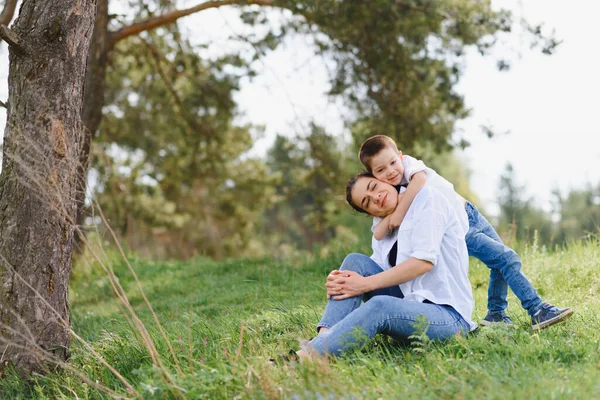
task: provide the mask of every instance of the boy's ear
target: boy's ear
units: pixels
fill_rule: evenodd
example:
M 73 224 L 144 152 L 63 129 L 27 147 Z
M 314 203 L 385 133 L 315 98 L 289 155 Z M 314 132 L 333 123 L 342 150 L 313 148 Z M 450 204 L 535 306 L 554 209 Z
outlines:
M 402 155 L 403 157 L 402 151 L 399 150 L 398 153 L 399 158 L 402 159 Z

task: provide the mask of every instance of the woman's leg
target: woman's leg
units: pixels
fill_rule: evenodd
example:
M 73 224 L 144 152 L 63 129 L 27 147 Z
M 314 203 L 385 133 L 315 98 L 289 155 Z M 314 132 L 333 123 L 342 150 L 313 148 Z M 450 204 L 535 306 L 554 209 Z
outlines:
M 329 300 L 322 318 L 317 327 L 318 333 L 321 328 L 330 328 L 336 324 L 355 309 L 358 308 L 363 300 L 366 302 L 374 296 L 387 295 L 403 298 L 400 288 L 397 286 L 381 289 L 361 295 L 342 300 L 329 299 Z M 362 254 L 352 253 L 345 258 L 339 270 L 346 270 L 353 271 L 365 277 L 377 274 L 383 272 L 382 268 L 369 257 Z
M 339 355 L 345 351 L 363 346 L 366 342 L 378 333 L 384 333 L 399 341 L 406 341 L 415 331 L 415 326 L 418 316 L 422 315 L 429 321 L 429 326 L 426 332 L 428 337 L 435 340 L 444 340 L 458 334 L 466 334 L 469 330 L 469 325 L 452 307 L 406 300 L 391 296 L 382 295 L 373 297 L 363 305 L 353 310 L 344 318 L 327 331 L 317 336 L 303 347 L 302 354 L 317 353 L 323 355 L 327 354 Z

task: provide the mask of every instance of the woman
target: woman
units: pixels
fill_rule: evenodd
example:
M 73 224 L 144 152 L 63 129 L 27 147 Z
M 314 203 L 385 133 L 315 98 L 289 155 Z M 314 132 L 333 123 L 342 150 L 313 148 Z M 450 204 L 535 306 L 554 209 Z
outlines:
M 474 303 L 468 276 L 468 255 L 464 238 L 465 233 L 451 205 L 441 193 L 431 188 L 424 188 L 416 196 L 395 235 L 389 235 L 380 241 L 372 240 L 373 254 L 370 258 L 360 254 L 351 254 L 346 257 L 340 269 L 330 272 L 326 285 L 329 300 L 323 316 L 317 327 L 318 336 L 303 345 L 296 355 L 301 358 L 327 354 L 338 355 L 349 349 L 362 345 L 377 333 L 384 333 L 399 341 L 405 341 L 415 332 L 415 323 L 420 315 L 424 316 L 429 324 L 426 334 L 432 339 L 442 340 L 474 330 L 477 326 L 471 319 Z M 367 173 L 361 173 L 349 181 L 346 190 L 347 199 L 350 205 L 371 215 L 383 217 L 393 212 L 400 196 L 393 186 L 379 181 Z M 397 247 L 395 257 L 392 250 Z

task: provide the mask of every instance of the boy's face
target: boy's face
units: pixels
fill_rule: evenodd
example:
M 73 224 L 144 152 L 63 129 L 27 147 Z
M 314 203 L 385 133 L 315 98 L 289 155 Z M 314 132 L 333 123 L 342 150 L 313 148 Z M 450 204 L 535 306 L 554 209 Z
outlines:
M 364 210 L 371 216 L 384 217 L 392 213 L 397 206 L 398 198 L 398 193 L 396 189 L 390 185 L 373 178 L 366 177 L 362 177 L 357 179 L 356 183 L 352 189 L 351 195 L 353 203 Z
M 403 178 L 404 170 L 401 160 L 402 160 L 402 152 L 396 152 L 393 148 L 386 147 L 372 157 L 370 164 L 373 175 L 379 180 L 387 183 L 393 186 L 396 186 L 400 184 Z

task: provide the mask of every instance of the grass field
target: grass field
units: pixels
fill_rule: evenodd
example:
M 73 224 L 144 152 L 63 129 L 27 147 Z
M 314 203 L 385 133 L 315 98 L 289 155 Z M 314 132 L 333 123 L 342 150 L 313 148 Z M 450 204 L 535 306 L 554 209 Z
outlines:
M 167 336 L 165 341 L 125 263 L 117 258 L 110 262 L 134 309 L 146 326 L 160 356 L 161 367 L 155 366 L 143 339 L 113 293 L 109 279 L 97 265 L 79 264 L 74 271 L 71 288 L 72 322 L 74 331 L 92 345 L 96 356 L 74 339 L 69 363 L 76 371 L 60 371 L 25 382 L 9 371 L 0 382 L 0 396 L 9 399 L 95 399 L 116 397 L 93 388 L 94 383 L 110 389 L 125 397 L 151 399 L 279 399 L 443 399 L 466 398 L 538 399 L 581 399 L 600 398 L 600 251 L 599 242 L 584 242 L 554 253 L 526 245 L 521 251 L 525 272 L 546 301 L 575 308 L 575 315 L 565 323 L 537 332 L 531 330 L 529 318 L 511 292 L 509 313 L 517 327 L 480 328 L 465 338 L 456 338 L 445 344 L 418 342 L 415 346 L 403 347 L 379 336 L 365 348 L 332 361 L 274 367 L 267 365 L 267 358 L 298 347 L 298 339 L 311 337 L 325 305 L 324 280 L 330 270 L 338 267 L 345 254 L 344 249 L 316 259 L 278 261 L 274 259 L 216 262 L 201 258 L 188 262 L 154 262 L 132 258 L 131 262 Z M 479 321 L 486 313 L 488 269 L 472 259 L 470 274 L 476 300 L 475 320 Z M 98 355 L 120 373 L 130 389 L 101 363 Z

